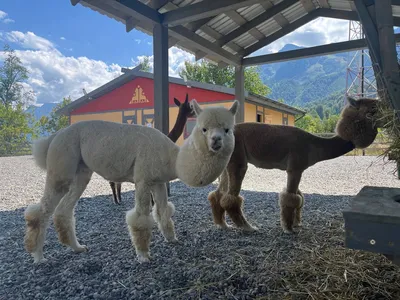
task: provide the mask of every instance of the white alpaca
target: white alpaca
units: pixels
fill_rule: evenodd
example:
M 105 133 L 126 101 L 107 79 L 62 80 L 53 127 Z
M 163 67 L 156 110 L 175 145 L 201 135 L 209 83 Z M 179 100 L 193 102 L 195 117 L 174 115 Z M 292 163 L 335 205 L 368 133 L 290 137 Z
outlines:
M 154 199 L 153 215 L 165 239 L 170 242 L 176 241 L 174 224 L 171 218 L 174 212 L 174 207 L 167 197 L 166 182 L 179 178 L 188 185 L 196 187 L 208 185 L 216 179 L 227 165 L 234 148 L 234 137 L 233 133 L 234 119 L 240 102 L 235 101 L 229 110 L 222 107 L 210 107 L 202 110 L 194 99 L 191 103 L 197 117 L 196 126 L 181 148 L 158 130 L 144 126 L 122 124 L 103 121 L 84 121 L 76 123 L 44 139 L 36 141 L 33 148 L 33 155 L 38 166 L 47 171 L 44 194 L 39 203 L 30 205 L 25 210 L 26 229 L 25 238 L 25 249 L 32 254 L 35 263 L 43 260 L 43 247 L 50 216 L 53 215 L 53 220 L 60 242 L 69 246 L 76 252 L 82 252 L 87 250 L 86 246 L 79 244 L 76 237 L 74 207 L 90 181 L 93 171 L 109 181 L 135 183 L 135 207 L 127 212 L 126 221 L 139 262 L 149 261 L 149 247 L 153 222 L 151 214 L 151 193 Z

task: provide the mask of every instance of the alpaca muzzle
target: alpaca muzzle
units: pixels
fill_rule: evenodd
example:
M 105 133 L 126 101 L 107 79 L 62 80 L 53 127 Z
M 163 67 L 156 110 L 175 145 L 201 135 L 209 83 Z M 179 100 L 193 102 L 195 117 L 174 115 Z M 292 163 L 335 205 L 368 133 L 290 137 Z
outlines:
M 211 139 L 211 144 L 210 148 L 211 148 L 210 150 L 214 152 L 218 152 L 222 147 L 222 137 L 220 136 L 213 136 Z

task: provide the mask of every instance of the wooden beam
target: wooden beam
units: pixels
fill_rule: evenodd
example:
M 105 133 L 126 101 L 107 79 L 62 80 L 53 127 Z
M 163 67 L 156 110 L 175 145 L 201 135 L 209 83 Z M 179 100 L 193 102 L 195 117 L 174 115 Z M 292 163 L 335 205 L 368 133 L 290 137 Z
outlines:
M 320 17 L 325 17 L 338 19 L 347 20 L 358 21 L 360 20 L 357 12 L 355 11 L 346 11 L 342 10 L 330 9 L 320 8 L 322 9 L 318 9 L 318 10 Z M 394 26 L 400 26 L 400 17 L 393 17 L 393 20 Z
M 118 4 L 119 5 L 120 10 L 124 11 L 129 14 L 138 19 L 144 19 L 153 23 L 161 23 L 161 16 L 158 12 L 147 5 L 137 0 L 117 0 L 113 1 L 109 1 L 106 3 L 113 7 L 118 7 Z
M 70 0 L 70 1 L 73 6 L 75 6 L 81 1 L 79 0 Z
M 217 0 L 219 1 L 211 0 L 205 0 L 189 5 L 162 14 L 162 23 L 171 26 L 181 25 L 187 23 L 198 20 L 217 15 L 223 13 L 227 11 L 234 10 L 244 7 L 250 6 L 256 4 L 260 2 L 260 0 Z
M 236 123 L 240 123 L 244 122 L 244 113 L 245 99 L 244 78 L 244 65 L 240 65 L 235 67 L 235 99 L 239 101 L 240 106 L 235 118 L 236 119 Z
M 375 23 L 368 10 L 363 0 L 353 0 L 356 7 L 359 18 L 363 27 L 363 30 L 369 45 L 370 54 L 373 61 L 377 63 L 381 68 L 381 60 L 379 48 L 379 39 L 377 30 L 375 26 Z
M 330 6 L 327 0 L 319 0 L 319 2 L 323 9 L 324 8 L 330 8 Z
M 319 17 L 318 10 L 320 9 L 317 9 L 304 16 L 293 22 L 267 37 L 259 41 L 251 46 L 247 48 L 241 53 L 240 53 L 243 57 L 247 56 L 256 51 L 266 46 L 284 36 L 297 29 L 318 17 Z
M 155 24 L 153 31 L 153 43 L 154 65 L 154 127 L 166 135 L 168 134 L 169 128 L 169 105 L 168 101 L 169 95 L 169 86 L 168 63 L 168 28 L 160 24 Z
M 396 6 L 400 6 L 400 0 L 391 0 L 391 4 Z
M 276 53 L 246 58 L 243 59 L 243 65 L 246 66 L 259 65 L 293 60 L 303 58 L 332 54 L 336 53 L 352 51 L 360 49 L 364 49 L 368 47 L 367 39 L 356 39 L 358 40 L 347 41 L 312 47 L 307 48 Z M 400 41 L 400 34 L 396 34 L 395 37 L 396 42 L 399 43 Z
M 158 11 L 161 8 L 171 1 L 172 0 L 151 0 L 150 3 L 150 7 Z
M 396 44 L 393 26 L 393 22 L 391 17 L 393 14 L 391 4 L 391 0 L 380 0 L 375 2 L 376 17 L 379 39 L 382 68 L 383 75 L 387 89 L 389 98 L 393 108 L 396 110 L 400 121 L 400 81 L 399 66 L 397 58 Z
M 298 0 L 285 0 L 267 10 L 263 13 L 252 20 L 244 24 L 240 27 L 226 35 L 218 41 L 218 45 L 221 47 L 231 41 L 237 38 L 242 35 L 271 18 L 275 15 L 279 13 L 298 2 Z
M 183 26 L 177 26 L 169 28 L 170 35 L 176 37 L 180 39 L 186 40 L 196 45 L 196 48 L 201 51 L 211 54 L 217 57 L 221 60 L 229 64 L 235 65 L 240 65 L 241 61 L 241 58 L 235 55 L 234 55 L 205 39 Z
M 126 20 L 126 32 L 129 32 L 135 28 L 136 26 L 140 21 L 134 18 L 135 17 L 131 17 Z

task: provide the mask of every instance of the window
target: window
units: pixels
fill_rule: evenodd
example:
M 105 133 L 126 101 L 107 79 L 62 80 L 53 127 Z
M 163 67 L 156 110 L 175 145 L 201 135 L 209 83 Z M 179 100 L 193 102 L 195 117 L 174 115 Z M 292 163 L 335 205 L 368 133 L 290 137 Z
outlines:
M 288 114 L 282 114 L 282 124 L 284 125 L 288 125 Z
M 257 114 L 257 120 L 255 121 L 259 122 L 262 122 L 262 114 L 258 113 Z

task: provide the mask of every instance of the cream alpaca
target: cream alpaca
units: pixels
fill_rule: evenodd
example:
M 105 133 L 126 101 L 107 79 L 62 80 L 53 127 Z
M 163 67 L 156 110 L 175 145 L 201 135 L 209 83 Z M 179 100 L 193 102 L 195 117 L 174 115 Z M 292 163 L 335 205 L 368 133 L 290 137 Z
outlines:
M 86 251 L 86 246 L 80 244 L 76 238 L 74 208 L 90 180 L 94 171 L 108 181 L 136 183 L 135 207 L 127 212 L 126 221 L 139 262 L 149 261 L 149 250 L 153 221 L 151 214 L 151 193 L 154 199 L 153 215 L 165 239 L 170 242 L 176 241 L 174 224 L 171 218 L 174 212 L 174 205 L 167 201 L 166 182 L 179 178 L 188 185 L 198 187 L 210 184 L 218 177 L 227 164 L 234 147 L 234 137 L 233 133 L 234 121 L 239 102 L 235 101 L 230 110 L 220 107 L 210 107 L 202 110 L 194 99 L 191 103 L 197 117 L 196 127 L 181 148 L 156 129 L 138 125 L 131 125 L 102 121 L 83 121 L 72 125 L 47 138 L 39 140 L 34 144 L 33 154 L 37 164 L 47 171 L 45 190 L 40 203 L 29 205 L 25 211 L 26 228 L 25 239 L 25 249 L 32 254 L 35 263 L 43 260 L 43 246 L 50 217 L 53 215 L 53 220 L 60 242 L 69 246 L 76 252 Z

